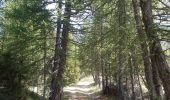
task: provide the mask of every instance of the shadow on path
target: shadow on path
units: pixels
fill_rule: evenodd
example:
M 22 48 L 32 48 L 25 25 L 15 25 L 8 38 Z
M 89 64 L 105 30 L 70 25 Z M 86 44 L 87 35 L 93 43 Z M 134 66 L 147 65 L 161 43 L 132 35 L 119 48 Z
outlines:
M 104 99 L 100 97 L 100 93 L 101 89 L 97 86 L 94 85 L 94 82 L 92 77 L 87 77 L 82 79 L 77 83 L 64 88 L 64 100 L 106 100 L 108 99 Z

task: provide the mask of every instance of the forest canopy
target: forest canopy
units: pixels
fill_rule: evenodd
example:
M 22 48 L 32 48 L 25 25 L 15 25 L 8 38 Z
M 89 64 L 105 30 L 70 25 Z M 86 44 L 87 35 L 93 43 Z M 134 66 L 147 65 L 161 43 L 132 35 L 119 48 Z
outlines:
M 93 100 L 100 100 L 104 95 L 112 100 L 170 100 L 170 14 L 170 4 L 169 0 L 1 0 L 0 3 L 0 100 L 65 100 L 66 94 L 63 88 L 75 85 L 80 88 L 88 88 L 93 86 L 94 93 L 96 93 L 95 87 L 100 90 L 99 97 L 101 97 Z M 77 86 L 78 82 L 90 76 L 93 78 L 93 84 L 85 87 L 85 84 Z M 80 100 L 84 100 L 84 99 L 76 95 L 81 92 L 79 90 L 78 93 L 74 95 Z M 98 97 L 92 93 L 91 95 L 86 95 L 86 97 Z M 70 99 L 74 100 L 78 99 Z

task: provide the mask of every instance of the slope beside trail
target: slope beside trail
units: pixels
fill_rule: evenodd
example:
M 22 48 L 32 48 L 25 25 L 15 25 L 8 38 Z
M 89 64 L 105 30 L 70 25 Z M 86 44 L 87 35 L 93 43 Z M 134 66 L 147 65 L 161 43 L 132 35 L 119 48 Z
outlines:
M 88 77 L 86 77 L 82 79 L 77 83 L 71 85 L 64 88 L 64 100 L 110 100 L 100 95 L 100 93 L 101 89 L 97 86 L 94 85 L 94 82 L 92 77 L 90 76 Z

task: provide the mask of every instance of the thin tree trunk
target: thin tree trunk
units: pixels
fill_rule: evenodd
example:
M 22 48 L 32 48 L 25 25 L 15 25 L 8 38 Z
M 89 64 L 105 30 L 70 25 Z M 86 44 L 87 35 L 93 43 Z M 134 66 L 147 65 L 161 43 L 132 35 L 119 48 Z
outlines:
M 140 89 L 141 97 L 142 100 L 144 100 L 142 87 L 141 84 L 140 79 L 140 75 L 139 74 L 141 73 L 137 72 L 137 78 Z M 138 66 L 136 70 L 139 70 Z
M 104 94 L 105 87 L 105 83 L 104 74 L 104 70 L 103 59 L 101 57 L 101 68 L 102 80 L 102 90 Z
M 112 78 L 111 71 L 112 73 L 110 62 L 109 64 L 109 85 L 113 84 L 112 83 Z
M 157 66 L 155 62 L 157 61 L 154 61 L 153 56 L 151 56 L 152 65 L 153 79 L 154 84 L 156 93 L 159 99 L 160 100 L 164 99 L 163 98 L 163 91 L 161 85 L 161 79 L 160 81 L 158 70 L 156 66 Z
M 132 54 L 130 54 L 129 57 L 129 61 L 128 61 L 130 69 L 130 73 L 131 83 L 132 87 L 131 85 L 132 94 L 132 98 L 131 96 L 132 100 L 136 100 L 136 96 L 134 86 L 134 67 L 132 63 L 133 63 L 132 58 Z
M 144 100 L 142 88 L 140 81 L 139 75 L 140 71 L 140 70 L 138 66 L 137 62 L 135 58 L 135 55 L 137 58 L 136 53 L 137 52 L 133 50 L 133 49 L 131 49 L 132 53 L 132 63 L 134 68 L 133 69 L 134 77 L 135 81 L 138 81 L 134 83 L 138 85 L 139 85 L 140 94 L 141 96 L 141 100 Z M 136 97 L 136 92 L 135 95 Z M 135 97 L 135 99 L 136 99 L 136 98 Z
M 44 79 L 44 84 L 43 95 L 43 99 L 45 100 L 46 90 L 46 72 L 47 74 L 46 69 L 47 71 L 46 64 L 46 58 L 47 54 L 46 45 L 46 33 L 44 33 L 44 62 L 43 60 L 44 66 L 44 77 L 43 81 Z
M 122 79 L 123 81 L 122 76 L 122 65 L 123 67 L 122 62 L 123 64 L 122 59 L 123 58 L 122 54 L 120 54 L 121 53 L 123 52 L 120 52 L 119 54 L 118 68 L 118 84 L 119 98 L 120 100 L 124 100 L 124 98 L 123 91 L 124 93 L 123 89 L 122 85 L 123 87 Z
M 108 77 L 107 69 L 105 69 L 106 74 L 105 77 L 105 84 L 106 82 L 105 86 L 108 87 L 109 86 L 108 82 L 109 84 Z M 107 65 L 106 64 L 106 66 L 107 66 Z
M 105 71 L 104 65 L 104 61 L 102 51 L 103 45 L 103 41 L 101 41 L 100 46 L 100 64 L 101 72 L 101 76 L 102 80 L 101 78 L 102 84 L 102 91 L 104 95 L 105 85 L 105 78 L 104 77 L 105 73 L 104 69 Z M 103 40 L 103 17 L 101 15 L 100 21 L 101 22 L 100 25 L 100 39 Z M 100 13 L 99 11 L 99 15 L 100 15 L 104 14 L 103 13 L 102 9 Z
M 117 2 L 118 20 L 118 24 L 119 28 L 118 32 L 121 37 L 119 41 L 119 46 L 118 48 L 119 52 L 117 56 L 118 58 L 118 83 L 119 99 L 121 100 L 125 100 L 125 97 L 123 87 L 123 70 L 122 70 L 124 66 L 123 64 L 124 62 L 124 56 L 123 52 L 124 46 L 124 41 L 121 40 L 126 38 L 123 38 L 126 36 L 124 35 L 122 36 L 121 34 L 125 34 L 127 33 L 123 30 L 126 30 L 121 28 L 126 28 L 126 8 L 125 10 L 126 5 L 126 1 L 124 0 L 118 0 Z

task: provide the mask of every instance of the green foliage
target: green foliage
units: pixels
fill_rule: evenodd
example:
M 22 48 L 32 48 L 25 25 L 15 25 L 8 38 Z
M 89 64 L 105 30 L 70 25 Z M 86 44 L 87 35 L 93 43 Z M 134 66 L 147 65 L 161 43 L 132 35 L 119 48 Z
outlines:
M 23 65 L 23 59 L 21 59 L 17 56 L 10 53 L 11 52 L 7 52 L 3 54 L 2 54 L 0 58 L 0 73 L 1 73 L 0 77 L 1 81 L 0 85 L 2 85 L 2 91 L 0 91 L 1 96 L 3 94 L 5 95 L 3 96 L 8 96 L 8 98 L 13 98 L 12 100 L 14 99 L 21 98 L 23 94 L 19 94 L 21 93 L 20 92 L 22 93 L 23 86 L 23 84 L 24 86 L 23 81 L 25 81 L 27 77 L 28 72 L 29 74 L 29 69 Z
M 79 65 L 80 67 L 79 62 L 79 61 L 77 57 L 78 47 L 70 41 L 73 41 L 73 37 L 74 38 L 72 34 L 69 34 L 69 38 L 68 51 L 69 49 L 68 54 L 70 56 L 67 56 L 67 61 L 64 73 L 64 85 L 68 85 L 74 83 L 78 81 L 80 77 L 80 70 Z
M 122 71 L 121 72 L 124 76 L 125 78 L 129 74 L 128 57 L 132 50 L 132 47 L 135 52 L 134 55 L 136 59 L 137 66 L 142 64 L 141 60 L 141 56 L 137 55 L 136 52 L 141 52 L 138 37 L 137 37 L 135 32 L 136 30 L 132 11 L 133 11 L 131 3 L 128 1 L 123 2 L 123 3 L 118 0 L 114 1 L 107 1 L 96 0 L 98 1 L 92 3 L 93 8 L 95 9 L 94 16 L 92 22 L 92 24 L 87 22 L 88 26 L 84 26 L 87 32 L 84 36 L 81 41 L 83 45 L 80 46 L 80 51 L 79 58 L 81 62 L 81 70 L 84 71 L 89 74 L 89 73 L 92 74 L 99 71 L 99 72 L 101 76 L 102 70 L 102 65 L 104 68 L 104 76 L 112 77 L 111 78 L 111 80 L 116 81 L 117 77 L 119 74 L 118 70 L 121 66 Z M 143 71 L 142 67 L 144 66 L 140 66 Z
M 134 73 L 134 78 L 138 75 L 144 76 L 144 71 L 141 53 L 139 37 L 137 37 L 136 32 L 134 16 L 131 1 L 127 0 L 122 1 L 120 0 L 70 0 L 72 5 L 73 17 L 79 17 L 83 20 L 82 31 L 86 34 L 76 35 L 69 33 L 69 38 L 67 50 L 67 58 L 64 73 L 64 80 L 59 83 L 65 86 L 77 82 L 80 78 L 80 74 L 84 71 L 86 75 L 98 73 L 99 77 L 102 73 L 105 80 L 110 78 L 110 81 L 118 84 L 118 79 L 121 75 L 123 82 L 131 78 L 130 68 L 133 66 L 135 70 Z M 3 0 L 4 4 L 0 0 L 0 100 L 26 100 L 27 96 L 31 100 L 32 98 L 36 100 L 42 99 L 41 95 L 44 87 L 48 89 L 45 91 L 49 90 L 51 81 L 51 71 L 54 61 L 53 61 L 56 33 L 54 32 L 56 27 L 55 19 L 52 15 L 56 17 L 56 13 L 52 14 L 46 7 L 44 3 L 47 0 Z M 168 28 L 155 25 L 155 27 L 160 39 L 169 40 L 170 37 Z M 29 91 L 30 87 L 40 87 L 39 95 Z M 160 4 L 157 0 L 153 2 L 155 7 L 156 7 Z M 74 25 L 70 28 L 81 28 L 77 25 Z M 170 51 L 166 50 L 165 52 L 169 57 Z M 75 40 L 76 36 L 81 40 Z M 166 10 L 162 10 L 160 12 L 166 12 Z M 62 21 L 65 16 L 61 16 Z M 71 22 L 69 23 L 76 24 L 75 22 Z M 78 45 L 74 42 L 81 43 Z M 82 24 L 81 20 L 78 24 Z M 77 19 L 73 18 L 73 21 Z
M 6 93 L 11 93 L 7 95 L 15 98 L 15 100 L 22 100 L 21 98 L 25 97 L 26 93 L 22 92 L 26 86 L 31 85 L 34 80 L 32 80 L 33 77 L 38 79 L 40 77 L 35 77 L 43 68 L 43 62 L 44 56 L 43 58 L 44 46 L 44 40 L 46 43 L 46 38 L 53 36 L 51 35 L 53 34 L 49 34 L 52 29 L 50 18 L 50 14 L 45 8 L 42 3 L 42 0 L 16 0 L 15 2 L 11 1 L 6 2 L 6 5 L 3 12 L 5 19 L 3 19 L 2 27 L 1 33 L 3 33 L 2 37 L 3 39 L 3 50 L 1 50 L 0 65 L 0 73 L 0 81 L 1 79 L 0 85 L 5 88 Z M 47 44 L 46 48 L 47 47 L 51 46 L 51 40 L 50 40 L 45 44 Z M 51 56 L 51 51 L 46 51 L 50 53 L 48 53 L 47 57 Z M 45 35 L 49 33 L 48 37 Z

